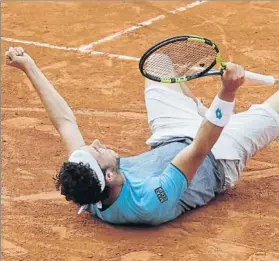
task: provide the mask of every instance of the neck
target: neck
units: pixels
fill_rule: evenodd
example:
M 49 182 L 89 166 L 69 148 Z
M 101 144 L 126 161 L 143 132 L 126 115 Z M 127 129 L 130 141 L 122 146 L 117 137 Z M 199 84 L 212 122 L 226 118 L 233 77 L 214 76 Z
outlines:
M 121 182 L 118 183 L 120 184 L 115 185 L 111 187 L 110 186 L 109 193 L 109 197 L 102 201 L 102 202 L 106 207 L 106 208 L 113 204 L 116 201 L 120 194 L 122 190 L 123 183 L 125 182 L 124 178 L 122 174 L 118 175 L 121 177 Z

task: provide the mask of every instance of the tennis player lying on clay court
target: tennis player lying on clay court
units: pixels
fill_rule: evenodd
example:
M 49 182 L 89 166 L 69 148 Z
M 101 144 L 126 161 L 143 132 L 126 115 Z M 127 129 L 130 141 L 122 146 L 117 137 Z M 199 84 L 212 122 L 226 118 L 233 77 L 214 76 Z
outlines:
M 207 204 L 215 195 L 233 187 L 238 180 L 247 160 L 278 137 L 279 133 L 279 91 L 273 95 L 262 104 L 253 106 L 247 111 L 233 115 L 234 103 L 236 93 L 244 81 L 244 71 L 242 67 L 231 63 L 227 63 L 227 69 L 222 77 L 222 86 L 211 105 L 207 110 L 184 84 L 174 84 L 166 85 L 146 80 L 145 97 L 149 124 L 152 134 L 146 143 L 151 146 L 152 150 L 137 156 L 126 158 L 121 158 L 114 152 L 96 140 L 91 144 L 86 145 L 80 132 L 73 113 L 65 101 L 58 93 L 42 73 L 31 57 L 27 55 L 21 47 L 10 47 L 6 54 L 6 60 L 8 65 L 21 69 L 28 77 L 39 95 L 54 126 L 59 132 L 67 147 L 69 158 L 62 166 L 55 180 L 56 186 L 66 198 L 81 206 L 80 210 L 86 210 L 107 222 L 116 224 L 133 223 L 140 223 L 157 225 L 174 219 L 186 211 Z

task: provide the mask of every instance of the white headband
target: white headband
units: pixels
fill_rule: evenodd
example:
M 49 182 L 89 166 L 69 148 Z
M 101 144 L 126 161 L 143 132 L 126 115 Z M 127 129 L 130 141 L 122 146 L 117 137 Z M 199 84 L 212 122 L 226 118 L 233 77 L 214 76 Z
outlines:
M 71 155 L 68 160 L 70 162 L 78 163 L 83 162 L 81 163 L 87 164 L 88 163 L 91 169 L 94 170 L 97 176 L 101 186 L 101 191 L 102 193 L 105 187 L 105 181 L 103 173 L 99 165 L 95 159 L 91 156 L 91 154 L 83 150 L 75 150 Z M 82 205 L 79 210 L 77 214 L 81 214 L 84 210 L 88 208 L 88 205 Z M 102 204 L 99 200 L 97 203 L 98 208 L 102 208 Z
M 68 162 L 78 163 L 83 162 L 81 163 L 88 164 L 89 164 L 90 168 L 95 171 L 101 186 L 101 191 L 102 193 L 105 187 L 105 180 L 104 175 L 99 165 L 95 159 L 96 158 L 93 158 L 89 152 L 82 150 L 77 150 L 73 152 L 69 158 Z

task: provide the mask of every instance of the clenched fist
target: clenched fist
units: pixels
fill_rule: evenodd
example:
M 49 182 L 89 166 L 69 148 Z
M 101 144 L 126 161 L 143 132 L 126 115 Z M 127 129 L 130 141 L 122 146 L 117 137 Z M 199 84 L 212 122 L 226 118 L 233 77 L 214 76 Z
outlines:
M 226 63 L 226 69 L 222 77 L 222 82 L 223 88 L 221 88 L 221 90 L 218 95 L 220 99 L 230 102 L 234 101 L 235 97 L 235 95 L 240 86 L 244 83 L 245 79 L 245 72 L 243 67 L 239 65 L 231 63 Z
M 23 48 L 21 47 L 9 47 L 5 54 L 6 58 L 6 64 L 13 67 L 17 68 L 23 71 L 25 71 L 30 65 L 34 64 L 34 62 L 32 58 L 27 54 L 25 53 Z
M 245 72 L 243 67 L 239 65 L 232 63 L 231 64 L 230 62 L 226 64 L 226 69 L 222 77 L 222 82 L 225 89 L 229 92 L 236 92 L 239 87 L 244 83 L 245 79 Z

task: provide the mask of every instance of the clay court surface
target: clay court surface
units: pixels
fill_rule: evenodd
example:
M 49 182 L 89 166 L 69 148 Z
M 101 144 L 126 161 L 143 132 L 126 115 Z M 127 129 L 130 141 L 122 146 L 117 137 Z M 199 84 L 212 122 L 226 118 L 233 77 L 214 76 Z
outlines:
M 123 157 L 134 155 L 148 150 L 145 141 L 150 134 L 146 120 L 143 80 L 139 72 L 137 59 L 154 43 L 171 36 L 185 34 L 201 35 L 213 40 L 219 45 L 224 57 L 245 66 L 249 70 L 278 76 L 279 2 L 206 2 L 191 6 L 189 2 L 32 2 L 6 2 L 2 3 L 2 71 L 2 225 L 2 261 L 18 260 L 31 261 L 43 260 L 84 261 L 88 260 L 127 261 L 178 261 L 182 260 L 201 261 L 231 261 L 235 260 L 264 261 L 274 261 L 279 259 L 279 140 L 250 160 L 241 180 L 236 188 L 221 195 L 207 206 L 187 213 L 174 221 L 159 227 L 128 227 L 107 225 L 86 213 L 79 216 L 75 205 L 66 201 L 55 190 L 52 178 L 67 155 L 58 135 L 52 126 L 34 90 L 23 73 L 6 67 L 3 57 L 7 46 L 23 46 L 73 109 L 86 141 L 90 142 L 97 138 L 114 149 Z M 267 88 L 246 83 L 237 96 L 237 111 L 247 110 L 252 103 L 261 103 L 279 87 Z M 209 105 L 218 90 L 220 82 L 217 78 L 210 78 L 189 83 L 193 91 Z M 120 55 L 116 57 L 93 53 L 89 51 Z M 165 15 L 148 23 L 138 24 L 162 15 Z M 24 43 L 13 43 L 14 40 L 29 41 Z M 48 44 L 36 46 L 36 42 Z M 118 36 L 106 37 L 121 32 Z

